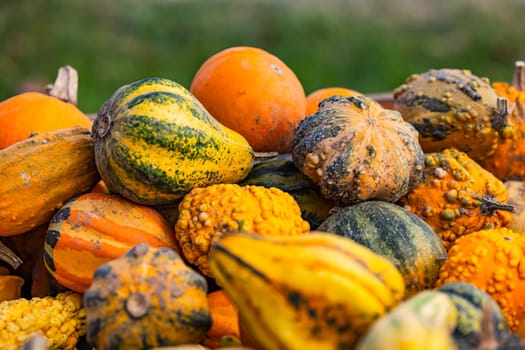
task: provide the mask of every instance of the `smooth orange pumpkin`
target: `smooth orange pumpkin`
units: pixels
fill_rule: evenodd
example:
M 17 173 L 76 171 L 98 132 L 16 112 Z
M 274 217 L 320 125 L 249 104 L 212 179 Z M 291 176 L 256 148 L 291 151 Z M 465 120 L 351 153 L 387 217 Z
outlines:
M 56 97 L 52 88 L 49 95 L 38 92 L 25 92 L 11 97 L 0 103 L 0 149 L 3 149 L 15 143 L 23 140 L 29 137 L 32 133 L 39 132 L 46 132 L 69 128 L 76 126 L 84 127 L 90 129 L 93 122 L 73 103 L 68 102 Z M 67 86 L 67 82 L 63 83 L 63 79 L 69 80 L 73 79 L 69 74 L 76 74 L 76 70 L 66 69 L 66 73 L 60 73 L 65 71 L 60 71 L 55 86 L 60 86 L 64 84 L 68 87 L 75 90 L 67 93 L 75 96 L 73 98 L 76 103 L 76 86 Z
M 206 60 L 198 70 L 192 80 L 190 90 L 211 114 L 215 118 L 221 123 L 243 135 L 248 141 L 255 151 L 287 153 L 291 151 L 291 143 L 295 133 L 295 128 L 301 119 L 305 118 L 306 100 L 304 88 L 294 72 L 280 59 L 272 54 L 260 48 L 243 46 L 228 48 L 217 53 Z
M 221 289 L 208 294 L 208 305 L 212 320 L 212 326 L 208 331 L 205 338 L 201 343 L 203 345 L 210 348 L 219 348 L 220 344 L 221 338 L 227 336 L 232 336 L 240 340 L 240 332 L 239 327 L 238 312 L 236 307 L 228 297 L 225 292 Z
M 362 95 L 360 92 L 350 89 L 342 87 L 324 87 L 326 88 L 321 88 L 312 92 L 306 96 L 306 115 L 315 114 L 318 110 L 320 102 L 325 99 L 337 95 L 347 97 L 353 96 Z

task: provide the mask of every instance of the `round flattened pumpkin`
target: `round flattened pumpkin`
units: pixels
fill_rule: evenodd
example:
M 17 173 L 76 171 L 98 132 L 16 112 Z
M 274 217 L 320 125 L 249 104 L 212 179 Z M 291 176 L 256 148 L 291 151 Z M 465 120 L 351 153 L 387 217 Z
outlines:
M 211 325 L 211 320 L 207 297 L 207 285 L 204 277 L 188 267 L 174 250 L 166 247 L 154 248 L 146 244 L 138 244 L 122 256 L 98 267 L 93 275 L 93 282 L 83 295 L 88 327 L 86 337 L 90 345 L 99 349 L 146 349 L 163 346 L 187 344 L 197 344 L 203 340 Z
M 281 59 L 262 49 L 253 47 L 242 46 L 228 48 L 213 55 L 204 62 L 194 76 L 191 84 L 190 90 L 212 115 L 220 122 L 226 126 L 238 132 L 246 138 L 255 151 L 262 152 L 274 151 L 281 153 L 290 152 L 296 126 L 305 117 L 306 103 L 306 98 L 303 86 L 293 71 Z
M 323 100 L 317 113 L 307 116 L 299 125 L 293 142 L 292 159 L 297 168 L 319 186 L 322 194 L 342 206 L 373 199 L 394 202 L 398 200 L 420 182 L 424 166 L 424 154 L 418 142 L 418 134 L 412 125 L 404 121 L 398 112 L 382 108 L 378 103 L 365 96 L 355 96 L 349 97 L 336 96 Z

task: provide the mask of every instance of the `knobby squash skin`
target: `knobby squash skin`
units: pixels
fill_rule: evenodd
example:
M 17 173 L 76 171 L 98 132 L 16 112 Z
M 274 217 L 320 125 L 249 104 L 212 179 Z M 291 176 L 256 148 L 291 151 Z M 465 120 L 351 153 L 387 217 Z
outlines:
M 207 297 L 207 285 L 204 277 L 188 267 L 174 250 L 166 247 L 156 248 L 142 243 L 135 246 L 124 255 L 100 266 L 94 273 L 93 282 L 84 294 L 84 302 L 87 320 L 87 330 L 86 339 L 91 346 L 100 350 L 152 349 L 156 347 L 185 344 L 197 344 L 203 340 L 211 325 L 211 320 Z
M 378 103 L 365 96 L 354 96 L 348 97 L 334 96 L 321 102 L 317 113 L 308 116 L 300 122 L 292 144 L 292 159 L 297 168 L 318 185 L 323 195 L 342 206 L 349 205 L 368 200 L 382 200 L 395 202 L 410 190 L 421 180 L 424 163 L 424 154 L 418 142 L 418 134 L 414 127 L 405 121 L 397 111 L 383 109 Z
M 218 237 L 226 232 L 239 231 L 269 236 L 290 236 L 306 234 L 310 229 L 308 222 L 302 219 L 300 208 L 291 195 L 275 187 L 267 188 L 262 186 L 230 184 L 217 184 L 202 188 L 198 187 L 186 194 L 179 205 L 179 216 L 174 228 L 176 238 L 187 261 L 191 264 L 197 266 L 205 276 L 215 277 L 209 273 L 208 256 L 211 243 Z
M 255 165 L 245 179 L 238 184 L 243 185 L 254 185 L 268 187 L 275 187 L 290 194 L 295 200 L 300 207 L 302 216 L 310 225 L 310 229 L 316 229 L 329 215 L 330 209 L 335 206 L 334 202 L 328 199 L 321 194 L 319 188 L 294 165 L 290 153 L 279 155 L 277 159 L 265 162 Z
M 177 83 L 164 78 L 147 78 L 121 87 L 102 106 L 93 125 L 92 134 L 95 141 L 95 154 L 96 164 L 102 178 L 110 190 L 140 204 L 156 205 L 172 203 L 196 186 L 202 186 L 218 183 L 234 183 L 243 179 L 251 169 L 254 151 L 244 137 L 222 125 L 210 115 L 198 100 L 186 89 Z
M 350 239 L 369 248 L 377 254 L 386 258 L 394 264 L 404 277 L 406 292 L 405 298 L 425 289 L 432 288 L 438 278 L 440 267 L 447 257 L 447 252 L 440 238 L 426 222 L 411 212 L 395 204 L 382 201 L 367 201 L 344 208 L 340 208 L 319 226 L 318 231 L 332 232 Z
M 227 295 L 237 307 L 242 325 L 259 349 L 351 349 L 357 340 L 375 320 L 399 303 L 404 293 L 404 284 L 402 276 L 390 262 L 367 248 L 348 239 L 327 232 L 314 231 L 304 235 L 280 237 L 270 237 L 245 233 L 226 233 L 213 243 L 210 255 L 210 270 Z
M 425 161 L 424 180 L 398 202 L 405 208 L 419 216 L 429 224 L 441 238 L 448 251 L 457 238 L 482 229 L 492 229 L 502 227 L 508 227 L 511 223 L 510 211 L 512 211 L 512 206 L 506 204 L 508 196 L 504 183 L 484 169 L 464 152 L 453 148 L 426 154 Z
M 426 72 L 409 76 L 402 85 L 395 89 L 393 93 L 395 102 L 393 108 L 401 113 L 404 119 L 415 127 L 419 133 L 419 141 L 424 153 L 437 152 L 453 147 L 468 154 L 472 159 L 479 161 L 493 154 L 496 150 L 500 141 L 512 137 L 514 130 L 508 118 L 508 108 L 498 102 L 498 96 L 487 78 L 478 77 L 468 70 L 452 69 L 432 69 Z
M 498 228 L 478 231 L 459 237 L 449 251 L 449 259 L 442 265 L 436 287 L 440 287 L 446 283 L 462 281 L 469 283 L 489 294 L 500 307 L 511 331 L 516 331 L 520 322 L 525 316 L 525 304 L 523 296 L 525 292 L 525 240 L 523 234 L 517 233 L 507 228 Z
M 58 283 L 72 290 L 83 293 L 91 284 L 93 274 L 97 267 L 111 260 L 122 256 L 133 246 L 140 243 L 146 243 L 153 247 L 168 247 L 180 252 L 172 228 L 159 213 L 149 207 L 140 205 L 116 195 L 101 193 L 86 193 L 70 200 L 58 211 L 49 224 L 45 238 L 44 251 L 44 262 L 49 273 L 56 279 Z
M 68 200 L 76 195 L 89 191 L 100 179 L 95 163 L 94 150 L 94 144 L 88 129 L 80 127 L 59 130 L 37 134 L 27 139 L 14 144 L 0 151 L 0 216 L 0 236 L 7 236 L 21 234 L 49 221 L 56 211 Z

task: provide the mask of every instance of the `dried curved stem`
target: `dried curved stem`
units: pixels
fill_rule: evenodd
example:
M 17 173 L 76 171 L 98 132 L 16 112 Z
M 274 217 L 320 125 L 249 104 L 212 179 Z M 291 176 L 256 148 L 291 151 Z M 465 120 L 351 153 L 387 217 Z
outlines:
M 78 74 L 76 70 L 72 67 L 67 65 L 59 68 L 57 77 L 54 83 L 45 87 L 49 95 L 57 98 L 64 101 L 77 105 L 78 85 Z

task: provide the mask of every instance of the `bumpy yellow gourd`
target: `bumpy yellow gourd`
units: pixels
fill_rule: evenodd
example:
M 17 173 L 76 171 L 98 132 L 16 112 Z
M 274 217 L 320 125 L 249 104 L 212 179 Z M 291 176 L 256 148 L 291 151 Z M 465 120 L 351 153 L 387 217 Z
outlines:
M 55 297 L 33 298 L 29 300 L 22 298 L 6 301 L 0 303 L 0 346 L 2 350 L 16 350 L 30 338 L 34 332 L 44 334 L 48 350 L 74 350 L 79 337 L 86 333 L 86 315 L 82 303 L 82 296 L 77 293 L 66 292 L 59 294 Z
M 191 264 L 195 264 L 206 275 L 210 276 L 208 265 L 208 253 L 211 242 L 222 233 L 230 231 L 238 231 L 256 233 L 267 236 L 289 236 L 302 234 L 310 230 L 308 222 L 302 219 L 300 208 L 297 203 L 291 195 L 277 188 L 266 188 L 262 186 L 242 186 L 235 184 L 218 184 L 202 188 L 195 188 L 185 196 L 179 206 L 179 217 L 175 226 L 176 237 L 185 257 Z

